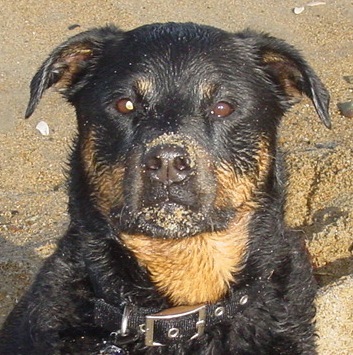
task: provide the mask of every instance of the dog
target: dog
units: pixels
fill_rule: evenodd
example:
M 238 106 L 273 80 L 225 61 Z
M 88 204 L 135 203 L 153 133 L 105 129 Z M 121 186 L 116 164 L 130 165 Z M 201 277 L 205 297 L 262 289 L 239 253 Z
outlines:
M 301 236 L 287 230 L 284 224 L 285 182 L 286 173 L 276 141 L 279 124 L 284 113 L 304 95 L 311 100 L 322 122 L 330 128 L 329 94 L 318 77 L 296 49 L 282 40 L 249 30 L 233 34 L 216 28 L 190 23 L 148 24 L 128 32 L 113 26 L 92 29 L 72 37 L 54 50 L 32 79 L 26 118 L 32 115 L 46 89 L 54 87 L 75 107 L 78 129 L 69 162 L 68 185 L 70 224 L 66 233 L 59 241 L 56 251 L 44 263 L 33 284 L 8 317 L 2 329 L 0 354 L 315 354 L 314 300 L 316 292 L 311 263 Z

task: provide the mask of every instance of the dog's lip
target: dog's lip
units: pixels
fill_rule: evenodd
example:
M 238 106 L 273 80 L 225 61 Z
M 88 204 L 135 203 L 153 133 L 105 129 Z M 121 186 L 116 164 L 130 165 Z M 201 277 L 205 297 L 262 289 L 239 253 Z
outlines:
M 142 211 L 150 210 L 150 211 L 154 210 L 155 211 L 159 210 L 159 209 L 164 211 L 173 213 L 177 210 L 182 210 L 192 212 L 192 210 L 189 206 L 181 204 L 182 203 L 173 202 L 168 199 L 166 201 L 153 204 L 149 206 L 143 206 Z
M 155 238 L 162 238 L 173 239 L 193 236 L 203 232 L 212 232 L 224 230 L 228 225 L 229 221 L 234 218 L 235 210 L 230 210 L 214 211 L 206 206 L 201 209 L 194 209 L 189 206 L 169 202 L 167 202 L 141 207 L 137 210 L 131 210 L 126 206 L 111 213 L 111 222 L 118 232 L 122 232 L 132 235 L 143 235 Z
M 205 217 L 201 212 L 195 211 L 186 206 L 175 203 L 167 202 L 168 203 L 158 204 L 142 208 L 137 214 L 137 220 L 138 228 L 142 231 L 154 231 L 159 235 L 163 236 L 176 237 L 193 235 L 200 231 L 200 225 L 205 218 Z
M 141 215 L 145 221 L 150 221 L 152 222 L 164 220 L 171 222 L 178 223 L 182 223 L 186 218 L 190 218 L 192 216 L 196 217 L 201 215 L 201 213 L 193 210 L 188 206 L 180 204 L 173 202 L 166 202 L 147 206 L 142 208 L 138 214 L 139 218 Z

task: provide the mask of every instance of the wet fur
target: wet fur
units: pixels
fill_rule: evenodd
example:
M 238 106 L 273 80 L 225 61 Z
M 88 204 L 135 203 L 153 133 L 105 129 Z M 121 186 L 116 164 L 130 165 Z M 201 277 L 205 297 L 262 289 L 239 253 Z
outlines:
M 284 112 L 303 95 L 310 97 L 324 125 L 330 126 L 328 111 L 329 96 L 318 77 L 294 48 L 279 39 L 249 31 L 233 34 L 210 27 L 191 24 L 155 24 L 124 32 L 112 26 L 93 30 L 75 36 L 55 49 L 36 74 L 31 83 L 31 95 L 26 117 L 32 114 L 46 89 L 54 85 L 76 109 L 78 129 L 71 156 L 68 188 L 71 223 L 53 255 L 46 260 L 33 284 L 8 317 L 1 332 L 0 354 L 96 354 L 104 348 L 109 332 L 95 325 L 93 315 L 94 303 L 99 297 L 121 309 L 127 301 L 138 307 L 154 306 L 163 309 L 182 304 L 212 303 L 246 289 L 252 301 L 232 319 L 207 329 L 202 337 L 161 347 L 144 347 L 143 336 L 136 342 L 122 347 L 131 354 L 315 354 L 314 302 L 316 287 L 307 253 L 301 237 L 286 230 L 283 224 L 285 185 L 282 160 L 276 145 L 277 129 Z M 188 160 L 190 175 L 180 184 L 161 185 L 151 181 L 142 163 L 151 151 L 165 145 L 170 149 L 182 149 Z M 229 117 L 219 118 L 210 115 L 212 104 L 224 100 L 231 102 L 235 108 Z M 121 116 L 116 110 L 115 101 L 122 97 L 133 97 L 136 111 Z M 261 292 L 252 293 L 252 285 L 260 285 Z

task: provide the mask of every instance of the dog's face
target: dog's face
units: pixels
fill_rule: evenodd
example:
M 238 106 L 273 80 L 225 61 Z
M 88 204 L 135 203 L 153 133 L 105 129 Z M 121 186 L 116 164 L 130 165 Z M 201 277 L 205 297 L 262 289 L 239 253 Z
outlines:
M 55 49 L 36 74 L 31 84 L 31 96 L 26 116 L 31 115 L 45 90 L 53 84 L 76 108 L 79 132 L 71 162 L 71 207 L 74 220 L 84 221 L 84 228 L 91 234 L 96 222 L 136 257 L 140 265 L 147 269 L 154 285 L 173 305 L 187 305 L 218 301 L 227 291 L 245 265 L 251 241 L 250 221 L 256 220 L 256 210 L 265 210 L 272 201 L 265 203 L 266 195 L 278 200 L 278 187 L 276 161 L 276 134 L 279 121 L 284 112 L 305 93 L 312 101 L 322 121 L 329 127 L 328 103 L 329 96 L 317 76 L 294 49 L 280 40 L 264 35 L 248 32 L 233 34 L 213 28 L 191 24 L 148 25 L 126 33 L 113 27 L 96 29 L 77 35 Z
M 233 34 L 212 28 L 188 24 L 147 25 L 127 33 L 111 27 L 89 31 L 72 38 L 54 51 L 32 81 L 32 94 L 27 114 L 31 115 L 45 89 L 54 84 L 76 108 L 79 128 L 78 146 L 80 163 L 89 187 L 93 203 L 121 232 L 164 238 L 180 238 L 209 232 L 226 230 L 237 215 L 256 208 L 261 195 L 271 191 L 274 180 L 274 160 L 276 132 L 279 120 L 287 108 L 304 94 L 311 98 L 322 120 L 329 126 L 327 108 L 328 96 L 320 81 L 294 49 L 279 40 L 249 32 Z

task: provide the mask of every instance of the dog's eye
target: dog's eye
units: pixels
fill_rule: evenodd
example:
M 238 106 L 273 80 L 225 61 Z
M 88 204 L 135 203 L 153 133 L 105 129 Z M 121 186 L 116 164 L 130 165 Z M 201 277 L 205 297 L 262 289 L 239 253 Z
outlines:
M 234 111 L 234 107 L 229 103 L 224 101 L 219 101 L 221 102 L 217 102 L 213 107 L 210 112 L 212 116 L 214 116 L 218 118 L 223 118 L 229 116 Z
M 124 98 L 117 100 L 115 106 L 117 111 L 123 114 L 127 114 L 133 112 L 135 109 L 134 103 L 128 98 Z

